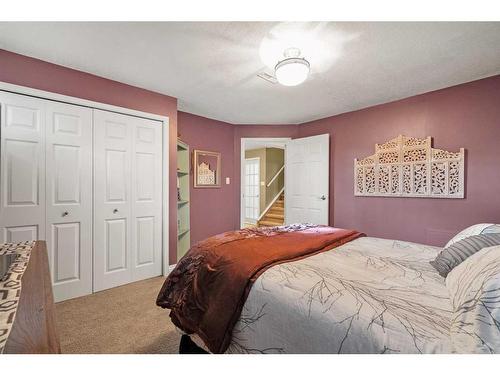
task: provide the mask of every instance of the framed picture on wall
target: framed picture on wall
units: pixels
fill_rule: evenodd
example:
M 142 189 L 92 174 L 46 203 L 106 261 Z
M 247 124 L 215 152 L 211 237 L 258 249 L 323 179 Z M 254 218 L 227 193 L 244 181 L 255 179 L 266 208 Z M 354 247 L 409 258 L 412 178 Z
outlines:
M 194 188 L 218 188 L 221 186 L 220 182 L 221 154 L 217 152 L 198 150 L 194 150 L 193 153 L 194 175 Z

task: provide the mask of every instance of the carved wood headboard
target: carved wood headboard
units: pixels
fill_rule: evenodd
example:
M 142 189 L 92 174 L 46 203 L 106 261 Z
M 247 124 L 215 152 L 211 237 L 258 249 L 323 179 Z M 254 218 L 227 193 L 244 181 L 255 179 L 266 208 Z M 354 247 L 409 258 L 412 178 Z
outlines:
M 432 137 L 421 139 L 401 135 L 384 143 L 375 145 L 375 154 L 359 160 L 354 158 L 354 195 L 360 196 L 413 197 L 440 198 L 464 198 L 464 147 L 457 152 L 453 152 L 432 148 Z

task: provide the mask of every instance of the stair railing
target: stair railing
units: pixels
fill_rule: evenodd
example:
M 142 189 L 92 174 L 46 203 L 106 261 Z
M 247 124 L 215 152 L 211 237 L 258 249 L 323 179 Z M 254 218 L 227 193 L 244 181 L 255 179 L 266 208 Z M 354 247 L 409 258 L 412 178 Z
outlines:
M 271 185 L 277 178 L 280 174 L 280 173 L 284 171 L 285 165 L 283 165 L 270 181 L 267 185 L 267 187 L 270 187 Z

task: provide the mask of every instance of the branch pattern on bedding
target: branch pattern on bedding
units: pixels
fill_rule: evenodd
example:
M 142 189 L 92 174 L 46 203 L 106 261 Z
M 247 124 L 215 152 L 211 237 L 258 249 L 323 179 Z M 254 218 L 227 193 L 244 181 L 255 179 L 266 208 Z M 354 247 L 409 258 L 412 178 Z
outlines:
M 365 237 L 354 240 L 334 250 L 297 261 L 274 266 L 261 275 L 253 286 L 238 322 L 233 331 L 233 339 L 227 352 L 234 353 L 441 353 L 451 352 L 449 331 L 451 312 L 449 297 L 444 281 L 428 263 L 439 252 L 438 248 L 404 242 Z
M 446 284 L 449 289 L 454 311 L 451 323 L 451 335 L 454 351 L 460 353 L 500 353 L 500 246 L 485 248 L 471 256 L 451 271 L 446 280 Z

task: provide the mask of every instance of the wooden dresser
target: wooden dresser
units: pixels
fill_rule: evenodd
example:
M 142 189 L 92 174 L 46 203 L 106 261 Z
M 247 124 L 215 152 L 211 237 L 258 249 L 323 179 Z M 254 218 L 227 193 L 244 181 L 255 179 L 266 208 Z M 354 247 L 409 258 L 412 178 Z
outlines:
M 48 259 L 47 249 L 44 241 L 37 241 L 32 251 L 28 266 L 22 278 L 22 286 L 18 309 L 15 318 L 10 335 L 7 340 L 4 350 L 4 354 L 25 353 L 23 354 L 50 353 L 61 353 L 55 318 L 55 310 Z

